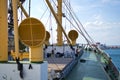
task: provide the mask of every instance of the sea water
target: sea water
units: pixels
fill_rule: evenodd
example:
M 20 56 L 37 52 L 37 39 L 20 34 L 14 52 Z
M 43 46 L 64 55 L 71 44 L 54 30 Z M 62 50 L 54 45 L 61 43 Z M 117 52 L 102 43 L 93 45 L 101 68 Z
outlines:
M 114 64 L 120 72 L 120 49 L 105 49 L 107 50 L 103 50 L 108 54 L 109 54 L 110 58 L 111 57 Z

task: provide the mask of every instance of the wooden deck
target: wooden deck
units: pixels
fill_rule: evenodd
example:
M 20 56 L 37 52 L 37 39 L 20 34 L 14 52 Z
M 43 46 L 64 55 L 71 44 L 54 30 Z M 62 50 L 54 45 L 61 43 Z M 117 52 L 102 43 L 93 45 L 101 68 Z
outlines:
M 74 58 L 59 58 L 51 57 L 49 58 L 45 58 L 46 61 L 48 61 L 48 71 L 50 71 L 52 69 L 56 71 L 60 71 Z

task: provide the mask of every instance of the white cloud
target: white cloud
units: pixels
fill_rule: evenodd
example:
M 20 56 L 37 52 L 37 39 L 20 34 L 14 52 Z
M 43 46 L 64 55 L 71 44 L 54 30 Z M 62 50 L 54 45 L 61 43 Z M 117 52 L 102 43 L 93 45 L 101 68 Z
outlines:
M 120 23 L 119 22 L 117 23 L 118 22 L 113 23 L 100 21 L 93 21 L 89 22 L 86 22 L 84 25 L 88 32 L 89 30 L 91 32 L 92 29 L 93 31 L 96 30 L 97 31 L 102 30 L 108 32 L 107 30 L 111 30 L 112 33 L 112 28 L 113 28 L 117 29 L 116 28 L 120 29 Z
M 85 27 L 97 28 L 101 28 L 104 24 L 104 22 L 102 20 L 102 16 L 98 14 L 99 15 L 93 15 L 93 17 L 91 17 L 91 19 L 89 21 L 85 22 Z
M 98 15 L 93 15 L 93 19 L 99 20 L 103 18 L 102 17 L 100 14 L 96 14 Z
M 105 18 L 104 20 L 100 14 L 97 15 L 95 15 L 91 16 L 91 19 L 90 19 L 83 24 L 85 28 L 88 33 L 93 39 L 94 40 L 97 42 L 97 41 L 102 43 L 109 44 L 120 44 L 119 39 L 120 41 L 120 36 L 117 34 L 120 34 L 119 30 L 120 28 L 120 22 L 111 22 L 105 21 Z

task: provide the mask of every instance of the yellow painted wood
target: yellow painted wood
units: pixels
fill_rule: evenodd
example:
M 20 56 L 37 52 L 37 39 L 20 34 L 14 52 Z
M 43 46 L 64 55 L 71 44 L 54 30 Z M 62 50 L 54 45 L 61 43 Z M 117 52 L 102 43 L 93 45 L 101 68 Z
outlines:
M 78 32 L 75 30 L 70 30 L 68 34 L 68 36 L 70 39 L 72 43 L 72 45 L 75 45 L 76 44 L 76 40 L 78 37 Z
M 71 44 L 71 42 L 68 37 L 64 29 L 63 28 L 63 27 L 58 18 L 54 10 L 53 9 L 52 5 L 50 4 L 49 0 L 46 0 L 46 2 L 50 9 L 54 17 L 59 25 L 59 26 L 61 29 L 67 40 L 68 44 Z
M 26 17 L 30 17 L 29 16 L 27 12 L 22 5 L 18 0 L 15 1 L 18 1 L 18 4 L 22 11 Z
M 8 61 L 8 26 L 7 17 L 8 13 L 7 10 L 8 12 L 7 7 L 7 0 L 0 0 L 0 12 L 1 10 L 0 15 L 0 61 Z
M 43 60 L 43 46 L 41 45 L 38 47 L 30 47 L 29 50 L 30 48 L 29 52 L 30 50 L 29 54 L 31 54 L 29 56 L 30 62 L 42 62 Z
M 18 5 L 17 2 L 18 4 L 17 0 L 12 0 L 13 11 L 13 15 L 14 25 L 14 37 L 15 45 L 15 49 L 16 57 L 20 56 L 19 55 L 18 52 L 19 54 L 19 44 L 18 31 L 18 14 L 17 9 Z
M 63 39 L 62 30 L 59 24 L 57 24 L 57 45 L 63 45 Z M 62 23 L 62 0 L 58 0 L 58 5 L 57 12 L 57 16 L 60 23 L 61 25 Z
M 38 19 L 29 17 L 30 18 L 27 18 L 20 23 L 19 30 L 19 37 L 22 42 L 26 45 L 29 46 L 29 60 L 32 62 L 39 62 L 43 61 L 43 45 L 45 41 L 46 35 L 46 31 L 44 26 Z
M 50 37 L 50 33 L 47 31 L 46 30 L 46 35 L 45 42 L 43 42 L 47 45 L 50 45 L 49 41 Z
M 19 27 L 19 37 L 22 42 L 26 45 L 31 47 L 35 47 L 40 45 L 43 44 L 44 40 L 45 42 L 46 35 L 46 31 L 44 25 L 43 26 L 42 21 L 41 23 L 38 19 L 29 17 L 29 18 L 24 19 L 20 24 Z
M 27 59 L 29 59 L 29 53 L 27 52 L 23 52 L 18 54 L 20 55 L 18 56 L 20 60 Z M 16 53 L 12 51 L 11 50 L 11 55 L 15 61 L 16 58 Z

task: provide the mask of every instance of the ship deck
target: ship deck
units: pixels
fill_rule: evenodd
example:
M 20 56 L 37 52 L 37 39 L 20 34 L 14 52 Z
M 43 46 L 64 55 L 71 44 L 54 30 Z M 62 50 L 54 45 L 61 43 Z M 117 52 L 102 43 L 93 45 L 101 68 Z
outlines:
M 95 53 L 88 52 L 84 52 L 84 53 L 78 61 L 77 65 L 75 66 L 73 70 L 69 73 L 67 77 L 64 79 L 62 80 L 110 80 L 108 76 L 101 65 L 99 61 L 98 61 Z
M 63 68 L 74 58 L 59 58 L 52 57 L 48 58 L 45 58 L 46 61 L 48 61 L 48 72 L 52 71 L 50 70 L 52 69 L 56 71 L 60 71 L 64 69 Z

